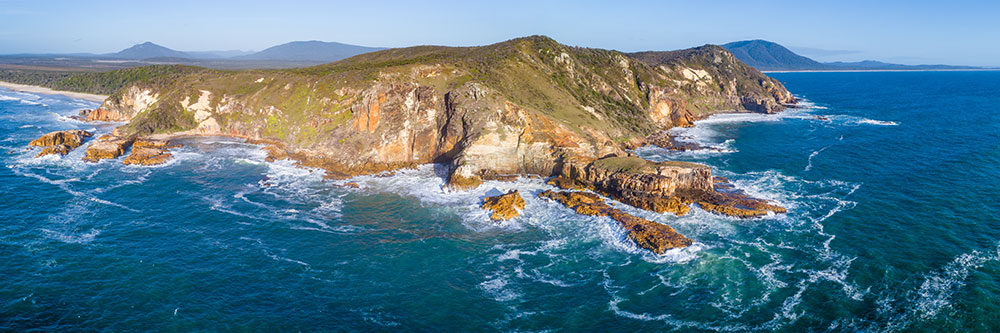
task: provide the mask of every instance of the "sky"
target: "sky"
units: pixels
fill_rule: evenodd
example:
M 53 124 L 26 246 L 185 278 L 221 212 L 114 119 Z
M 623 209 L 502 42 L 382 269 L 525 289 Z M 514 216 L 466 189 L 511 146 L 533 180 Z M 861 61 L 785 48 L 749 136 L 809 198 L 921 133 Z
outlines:
M 936 64 L 1000 66 L 1000 0 L 909 1 L 895 0 L 873 1 L 635 1 L 627 0 L 605 1 L 412 1 L 302 1 L 296 0 L 248 1 L 100 1 L 0 0 L 0 54 L 33 53 L 112 53 L 147 40 L 180 51 L 235 50 L 258 50 L 295 40 L 322 40 L 369 46 L 398 47 L 421 45 L 480 46 L 527 35 L 547 35 L 564 44 L 627 51 L 670 50 L 749 39 L 771 40 L 819 61 L 856 61 L 869 59 L 906 64 Z

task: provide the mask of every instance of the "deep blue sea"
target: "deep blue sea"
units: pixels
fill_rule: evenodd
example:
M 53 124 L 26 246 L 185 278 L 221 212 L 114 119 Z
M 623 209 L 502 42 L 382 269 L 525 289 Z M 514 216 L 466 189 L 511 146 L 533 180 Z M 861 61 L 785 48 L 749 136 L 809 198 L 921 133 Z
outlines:
M 636 153 L 653 160 L 669 159 L 702 162 L 750 193 L 788 206 L 790 213 L 745 221 L 711 215 L 697 209 L 681 218 L 630 209 L 635 214 L 670 225 L 697 242 L 694 246 L 660 256 L 635 248 L 611 219 L 579 216 L 564 207 L 527 195 L 524 217 L 497 225 L 477 207 L 481 197 L 516 188 L 529 195 L 549 187 L 540 181 L 490 182 L 472 192 L 446 193 L 439 172 L 431 164 L 387 178 L 357 177 L 360 189 L 340 187 L 314 170 L 296 168 L 289 161 L 266 162 L 260 147 L 222 138 L 187 139 L 169 164 L 156 167 L 122 166 L 120 159 L 90 164 L 81 161 L 83 148 L 64 156 L 33 157 L 36 151 L 24 151 L 29 141 L 49 131 L 73 128 L 108 132 L 117 124 L 85 124 L 65 118 L 95 103 L 54 96 L 0 91 L 0 330 L 149 330 L 418 331 L 667 330 L 698 331 L 1000 331 L 1000 72 L 910 72 L 902 73 L 771 73 L 804 101 L 801 107 L 776 115 L 718 115 L 699 122 L 695 128 L 674 130 L 685 140 L 701 143 L 706 149 L 681 153 L 641 147 Z

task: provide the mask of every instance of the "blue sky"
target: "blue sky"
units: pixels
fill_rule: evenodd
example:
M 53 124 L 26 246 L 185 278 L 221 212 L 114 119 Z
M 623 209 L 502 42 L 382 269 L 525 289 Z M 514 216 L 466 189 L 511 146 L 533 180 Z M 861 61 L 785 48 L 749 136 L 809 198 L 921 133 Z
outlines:
M 181 51 L 226 50 L 257 50 L 294 40 L 324 40 L 371 46 L 399 47 L 425 44 L 446 45 L 480 45 L 533 34 L 545 34 L 565 44 L 630 51 L 679 49 L 710 43 L 719 44 L 742 39 L 764 39 L 774 41 L 822 61 L 871 59 L 909 64 L 930 63 L 1000 66 L 1000 1 L 788 1 L 481 1 L 359 1 L 355 2 L 278 0 L 266 1 L 174 1 L 156 4 L 151 1 L 88 1 L 0 0 L 0 54 L 25 53 L 113 52 L 147 40 Z

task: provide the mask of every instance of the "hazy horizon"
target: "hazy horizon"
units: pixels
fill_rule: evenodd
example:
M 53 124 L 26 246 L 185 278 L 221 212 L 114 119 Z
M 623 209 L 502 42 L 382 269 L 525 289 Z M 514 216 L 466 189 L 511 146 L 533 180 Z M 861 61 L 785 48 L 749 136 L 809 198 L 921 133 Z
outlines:
M 483 4 L 447 1 L 419 5 L 398 1 L 335 4 L 311 1 L 287 1 L 278 6 L 262 1 L 200 3 L 188 0 L 158 5 L 155 12 L 149 12 L 149 5 L 118 1 L 90 2 L 0 0 L 0 18 L 6 22 L 0 30 L 0 54 L 39 53 L 112 53 L 146 41 L 181 51 L 260 50 L 292 41 L 316 40 L 377 47 L 403 47 L 417 45 L 440 45 L 459 46 L 482 45 L 530 35 L 546 35 L 568 45 L 632 51 L 681 49 L 706 44 L 721 44 L 738 40 L 761 39 L 777 42 L 801 54 L 822 61 L 849 61 L 874 60 L 906 64 L 939 64 L 985 66 L 1000 66 L 1000 47 L 993 39 L 1000 39 L 1000 25 L 990 23 L 1000 12 L 1000 4 L 960 0 L 946 5 L 927 1 L 911 2 L 892 1 L 875 4 L 855 1 L 821 4 L 780 1 L 761 5 L 727 1 L 702 3 L 620 1 L 610 5 L 591 1 L 534 3 L 521 1 Z

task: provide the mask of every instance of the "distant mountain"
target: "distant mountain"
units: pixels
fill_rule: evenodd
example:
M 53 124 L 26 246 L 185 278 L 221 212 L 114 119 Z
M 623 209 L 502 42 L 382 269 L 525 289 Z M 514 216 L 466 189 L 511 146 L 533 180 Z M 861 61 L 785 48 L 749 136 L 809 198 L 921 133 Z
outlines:
M 367 47 L 333 42 L 311 41 L 297 41 L 275 46 L 256 53 L 244 56 L 236 57 L 233 59 L 250 60 L 267 60 L 300 61 L 332 62 L 369 52 L 383 50 L 384 48 Z
M 941 65 L 940 64 L 930 65 L 907 65 L 888 63 L 870 60 L 864 60 L 866 61 L 852 62 L 840 62 L 842 61 L 824 63 L 827 65 L 856 70 L 872 69 L 883 70 L 918 70 L 935 69 L 939 70 L 944 69 L 980 69 L 983 67 L 963 66 Z
M 731 42 L 721 46 L 728 50 L 736 56 L 741 61 L 759 70 L 804 70 L 835 69 L 830 66 L 797 54 L 779 44 L 763 40 L 750 40 L 746 41 Z
M 149 42 L 135 45 L 119 52 L 106 55 L 110 57 L 124 59 L 135 59 L 158 58 L 192 58 L 192 56 L 184 52 L 174 50 Z
M 830 70 L 935 70 L 958 69 L 979 69 L 982 67 L 941 65 L 909 65 L 895 64 L 869 60 L 857 62 L 834 62 L 822 63 L 795 53 L 781 45 L 773 42 L 762 40 L 750 40 L 727 43 L 721 46 L 735 55 L 738 59 L 755 68 L 762 71 Z

